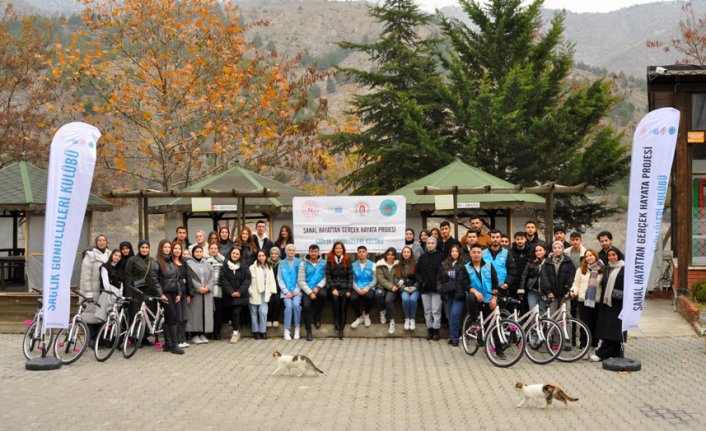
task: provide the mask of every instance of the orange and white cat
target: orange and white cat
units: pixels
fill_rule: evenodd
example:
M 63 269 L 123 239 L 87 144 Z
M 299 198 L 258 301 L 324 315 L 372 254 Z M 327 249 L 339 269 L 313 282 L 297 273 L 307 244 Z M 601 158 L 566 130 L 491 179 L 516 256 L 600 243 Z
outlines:
M 562 390 L 559 386 L 552 384 L 538 384 L 528 385 L 518 381 L 514 387 L 522 392 L 522 398 L 520 402 L 516 407 L 521 407 L 527 400 L 534 399 L 544 399 L 546 403 L 542 408 L 552 405 L 553 398 L 567 405 L 567 401 L 572 402 L 578 401 L 578 398 L 572 398 Z

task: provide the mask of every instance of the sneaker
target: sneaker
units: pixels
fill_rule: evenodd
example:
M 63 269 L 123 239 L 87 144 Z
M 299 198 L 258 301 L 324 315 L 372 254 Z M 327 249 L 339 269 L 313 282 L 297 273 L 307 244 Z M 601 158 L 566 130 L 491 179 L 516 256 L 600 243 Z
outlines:
M 205 335 L 201 334 L 203 335 L 200 335 L 200 338 L 201 344 L 208 344 L 209 341 L 208 340 Z
M 363 316 L 364 320 L 364 324 L 367 328 L 368 327 L 371 325 L 371 321 L 368 313 L 364 313 Z
M 279 325 L 279 321 L 273 321 L 272 324 L 272 326 L 276 328 L 279 327 L 280 323 Z
M 357 318 L 351 323 L 351 328 L 354 329 L 355 329 L 361 325 L 364 321 L 364 317 L 362 316 L 361 316 Z
M 266 327 L 269 328 L 273 326 L 273 325 L 272 321 L 267 321 L 266 323 Z
M 600 362 L 602 359 L 594 353 L 590 355 L 589 360 L 591 362 Z
M 169 351 L 174 354 L 182 355 L 186 352 L 179 346 L 172 346 L 171 350 Z M 187 343 L 183 343 L 181 344 L 185 344 Z
M 384 310 L 382 311 L 380 311 L 379 316 L 380 322 L 381 324 L 385 324 L 387 322 L 386 315 L 386 311 Z
M 406 318 L 404 322 L 404 330 L 409 330 L 410 328 L 410 319 Z
M 283 335 L 284 340 L 289 341 L 292 339 L 290 334 L 290 330 L 288 329 L 284 329 L 284 337 Z
M 391 320 L 389 324 L 388 333 L 389 334 L 394 334 L 395 332 L 395 324 L 394 320 Z
M 186 342 L 183 342 L 178 344 L 178 347 L 184 349 L 182 348 L 187 348 L 191 345 Z
M 239 339 L 241 338 L 239 333 L 238 332 L 234 332 L 231 337 L 230 339 L 230 343 L 233 344 L 234 344 L 241 340 Z
M 300 329 L 299 327 L 295 327 L 294 330 L 294 334 L 293 339 L 296 340 L 300 339 Z
M 416 329 L 416 321 L 414 319 L 410 319 L 410 323 L 409 328 L 410 331 L 415 331 Z
M 191 343 L 194 344 L 201 344 L 203 343 L 199 335 L 196 335 L 192 338 Z

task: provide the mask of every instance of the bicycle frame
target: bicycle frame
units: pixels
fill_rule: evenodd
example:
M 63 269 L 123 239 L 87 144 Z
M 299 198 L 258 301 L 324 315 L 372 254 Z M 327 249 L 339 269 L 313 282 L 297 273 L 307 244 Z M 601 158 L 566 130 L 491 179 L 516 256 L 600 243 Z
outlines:
M 147 307 L 145 301 L 142 301 L 141 307 L 140 311 L 142 311 L 145 322 L 146 328 L 149 329 L 149 334 L 152 335 L 163 332 L 161 328 L 155 328 L 153 321 L 156 323 L 158 316 L 163 316 L 163 309 L 160 302 L 157 298 L 150 297 L 146 299 L 155 301 L 157 305 L 157 311 L 154 313 Z
M 502 318 L 500 311 L 500 307 L 496 306 L 494 310 L 484 319 L 482 309 L 479 313 L 481 325 L 480 324 L 482 339 L 487 341 L 487 337 L 491 329 L 500 328 L 500 322 Z M 500 342 L 504 343 L 508 341 L 507 340 L 502 330 L 497 329 L 498 335 Z M 492 325 L 492 321 L 494 321 L 494 326 Z
M 518 318 L 517 313 L 517 309 L 513 311 L 512 317 L 514 321 L 520 324 L 523 330 L 527 330 L 533 323 L 538 330 L 539 328 L 539 322 L 541 318 L 541 314 L 539 308 L 539 304 L 536 304 L 533 308 Z M 546 339 L 544 331 L 537 330 L 537 334 L 541 341 L 545 341 Z
M 568 332 L 567 315 L 566 304 L 567 303 L 563 302 L 560 307 L 551 315 L 548 309 L 546 312 L 546 317 L 553 320 L 559 324 L 563 332 L 564 339 L 569 339 L 570 335 Z

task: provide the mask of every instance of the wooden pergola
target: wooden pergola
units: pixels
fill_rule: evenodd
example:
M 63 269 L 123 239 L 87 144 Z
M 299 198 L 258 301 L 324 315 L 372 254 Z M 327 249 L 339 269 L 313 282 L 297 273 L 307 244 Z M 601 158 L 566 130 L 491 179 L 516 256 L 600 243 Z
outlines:
M 138 203 L 138 234 L 140 238 L 149 241 L 148 216 L 148 200 L 151 198 L 194 198 L 199 197 L 222 198 L 238 198 L 238 227 L 245 226 L 245 200 L 248 198 L 267 198 L 278 197 L 280 193 L 274 190 L 265 189 L 250 191 L 239 191 L 233 188 L 229 191 L 225 191 L 206 189 L 183 191 L 161 191 L 145 189 L 130 191 L 113 190 L 103 195 L 106 198 L 114 198 L 137 199 Z

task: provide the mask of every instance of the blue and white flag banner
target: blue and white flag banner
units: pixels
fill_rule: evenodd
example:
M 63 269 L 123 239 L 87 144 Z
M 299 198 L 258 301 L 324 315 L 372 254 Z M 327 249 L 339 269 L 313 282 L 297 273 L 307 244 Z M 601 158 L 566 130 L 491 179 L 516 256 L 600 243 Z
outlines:
M 75 122 L 62 126 L 55 135 L 51 143 L 46 202 L 43 259 L 43 307 L 45 328 L 64 328 L 68 326 L 70 310 L 70 283 L 86 208 L 92 182 L 96 158 L 96 144 L 101 135 L 98 129 L 85 123 Z
M 405 244 L 404 237 L 406 226 L 406 199 L 402 196 L 324 196 L 322 197 L 294 197 L 293 202 L 293 236 L 297 252 L 306 254 L 310 245 L 317 244 L 320 248 L 322 254 L 328 253 L 335 242 L 342 241 L 348 253 L 355 253 L 358 246 L 363 245 L 371 252 L 379 253 L 392 246 L 399 251 Z
M 632 149 L 626 242 L 624 280 L 624 298 L 621 316 L 623 331 L 637 328 L 643 308 L 645 295 L 648 285 L 653 259 L 660 236 L 661 222 L 668 191 L 670 174 L 676 147 L 680 115 L 678 110 L 671 108 L 661 108 L 648 113 L 639 123 L 634 135 Z

